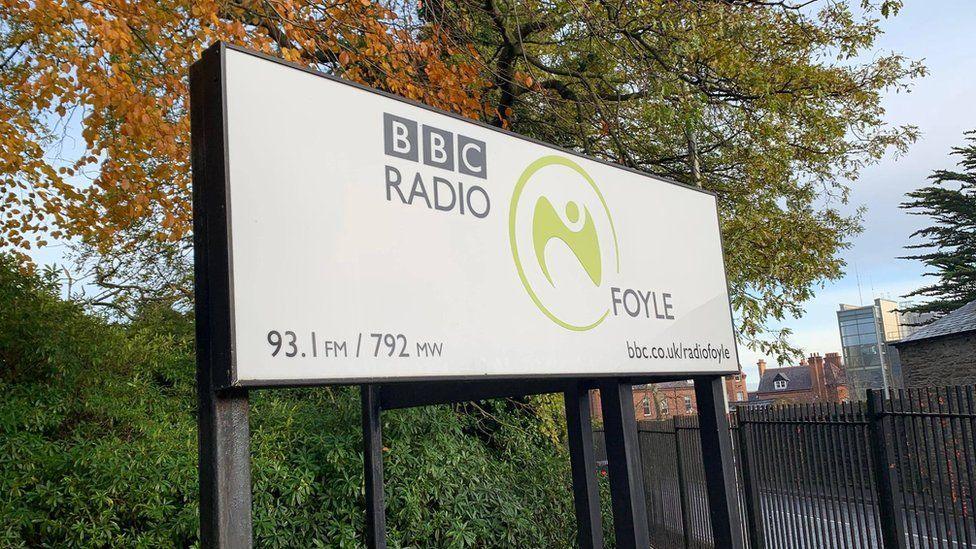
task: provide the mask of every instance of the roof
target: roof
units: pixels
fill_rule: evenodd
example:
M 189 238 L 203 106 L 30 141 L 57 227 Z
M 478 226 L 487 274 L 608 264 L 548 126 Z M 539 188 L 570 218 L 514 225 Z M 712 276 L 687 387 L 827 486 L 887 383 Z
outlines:
M 835 386 L 846 385 L 847 381 L 846 371 L 838 364 L 833 364 L 825 361 L 824 366 L 825 385 L 828 387 Z
M 680 381 L 663 382 L 654 384 L 659 388 L 662 389 L 686 389 L 684 388 L 694 389 L 693 381 L 689 380 L 678 380 Z
M 950 313 L 927 325 L 900 341 L 894 342 L 895 345 L 957 334 L 976 330 L 976 299 Z
M 762 393 L 780 391 L 793 391 L 808 390 L 812 388 L 812 382 L 809 365 L 777 368 L 768 368 L 761 376 L 757 393 Z M 774 384 L 778 380 L 786 381 L 787 385 L 785 389 L 775 389 Z

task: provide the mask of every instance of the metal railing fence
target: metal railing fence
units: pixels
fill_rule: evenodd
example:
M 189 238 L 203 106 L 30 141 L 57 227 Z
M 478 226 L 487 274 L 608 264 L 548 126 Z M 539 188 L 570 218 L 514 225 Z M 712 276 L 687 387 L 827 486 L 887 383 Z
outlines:
M 747 544 L 753 548 L 839 548 L 956 549 L 976 546 L 976 387 L 898 390 L 884 396 L 880 391 L 869 392 L 867 402 L 800 404 L 737 410 L 730 414 L 730 432 L 733 443 L 741 523 Z M 637 422 L 651 543 L 654 548 L 712 548 L 697 416 L 678 416 L 666 420 Z M 604 460 L 602 432 L 596 430 L 597 459 Z

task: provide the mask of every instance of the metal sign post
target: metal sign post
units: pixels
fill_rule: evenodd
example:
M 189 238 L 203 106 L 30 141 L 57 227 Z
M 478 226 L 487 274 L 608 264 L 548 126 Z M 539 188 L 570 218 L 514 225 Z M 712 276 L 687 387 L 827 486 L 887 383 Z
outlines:
M 600 384 L 600 390 L 604 420 L 604 425 L 614 518 L 614 529 L 617 543 L 621 547 L 648 547 L 649 538 L 642 472 L 637 437 L 637 426 L 634 412 L 632 385 L 613 380 Z
M 381 421 L 380 388 L 375 385 L 363 385 L 359 388 L 361 392 L 365 491 L 366 507 L 366 530 L 365 534 L 367 546 L 372 548 L 385 549 L 386 543 L 385 497 L 383 483 L 382 428 Z
M 626 380 L 558 380 L 513 383 L 501 382 L 446 382 L 424 387 L 414 384 L 361 385 L 364 447 L 364 472 L 366 491 L 366 545 L 371 548 L 385 548 L 385 501 L 383 485 L 381 411 L 424 405 L 453 403 L 494 398 L 513 398 L 540 394 L 562 392 L 565 397 L 578 544 L 583 549 L 603 548 L 603 532 L 589 409 L 588 389 L 600 387 L 603 410 L 616 542 L 620 548 L 647 548 L 649 543 L 643 476 L 654 471 L 642 472 L 637 441 L 637 429 L 632 397 L 632 385 L 662 379 Z M 721 392 L 712 391 L 725 385 L 722 377 L 710 376 L 695 379 L 698 404 L 701 416 L 701 437 L 708 487 L 707 496 L 716 547 L 743 548 L 736 495 L 731 442 Z M 716 421 L 725 421 L 725 430 L 715 429 Z
M 219 72 L 212 63 L 197 63 L 191 69 L 191 117 L 193 181 L 196 341 L 198 406 L 198 458 L 200 493 L 200 534 L 202 547 L 250 547 L 252 542 L 250 458 L 247 390 L 242 388 L 218 388 L 219 380 L 226 378 L 226 368 L 231 361 L 229 345 L 223 344 L 230 339 L 231 326 L 229 322 L 230 290 L 226 280 L 212 275 L 229 270 L 230 251 L 226 246 L 228 226 L 221 190 L 216 184 L 225 180 L 224 114 Z
M 236 47 L 216 43 L 190 70 L 191 98 L 201 540 L 203 547 L 249 547 L 252 542 L 248 391 L 288 386 L 357 385 L 361 386 L 367 528 L 364 537 L 368 547 L 386 547 L 381 414 L 383 410 L 550 393 L 564 394 L 579 547 L 601 548 L 603 536 L 587 391 L 601 389 L 617 547 L 648 547 L 647 518 L 641 469 L 632 395 L 632 384 L 695 378 L 710 508 L 717 546 L 741 548 L 728 427 L 724 413 L 721 376 L 738 370 L 715 195 L 594 159 Z M 681 242 L 660 235 L 682 234 Z
M 593 433 L 589 399 L 589 385 L 582 382 L 570 383 L 564 393 L 564 397 L 567 426 L 567 435 L 573 481 L 574 504 L 577 522 L 577 539 L 579 547 L 591 549 L 603 549 L 603 534 L 599 488 L 595 474 L 596 468 L 593 440 Z
M 699 428 L 710 516 L 715 547 L 725 547 L 738 548 L 743 547 L 743 543 L 736 487 L 736 482 L 728 418 L 725 408 L 725 384 L 722 377 L 714 376 L 695 377 L 694 383 L 699 419 Z

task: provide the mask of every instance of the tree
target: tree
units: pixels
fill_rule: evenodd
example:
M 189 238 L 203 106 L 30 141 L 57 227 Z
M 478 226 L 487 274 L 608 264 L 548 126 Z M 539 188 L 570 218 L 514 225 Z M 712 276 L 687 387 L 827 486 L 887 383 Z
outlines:
M 909 200 L 901 204 L 901 208 L 909 210 L 912 215 L 922 215 L 932 218 L 933 225 L 914 232 L 910 237 L 925 239 L 920 243 L 908 245 L 907 249 L 926 251 L 901 258 L 922 261 L 928 269 L 924 276 L 937 278 L 938 282 L 920 287 L 903 297 L 924 297 L 930 299 L 906 308 L 907 312 L 934 313 L 936 317 L 950 312 L 976 299 L 976 131 L 966 132 L 966 145 L 952 149 L 952 154 L 960 157 L 958 164 L 962 171 L 938 170 L 928 177 L 934 184 L 906 194 Z
M 859 215 L 845 216 L 836 209 L 849 195 L 844 181 L 854 181 L 863 165 L 875 161 L 889 146 L 901 150 L 917 136 L 914 126 L 891 128 L 882 123 L 881 91 L 889 88 L 904 89 L 908 80 L 925 72 L 923 67 L 896 54 L 879 55 L 862 64 L 853 58 L 870 47 L 880 32 L 879 18 L 896 14 L 901 3 L 859 1 L 856 15 L 850 2 L 809 3 L 722 0 L 686 2 L 614 0 L 578 1 L 445 0 L 426 4 L 424 16 L 440 25 L 456 44 L 474 44 L 484 61 L 483 72 L 494 82 L 490 98 L 499 115 L 495 122 L 527 135 L 716 192 L 720 200 L 727 266 L 740 337 L 765 352 L 783 355 L 790 350 L 785 338 L 790 332 L 769 333 L 768 321 L 798 315 L 818 284 L 839 276 L 844 263 L 838 254 L 859 229 Z
M 99 302 L 186 299 L 190 221 L 186 68 L 205 46 L 218 39 L 241 43 L 291 60 L 586 153 L 714 191 L 719 196 L 732 296 L 742 339 L 768 353 L 788 353 L 787 331 L 768 333 L 768 322 L 801 313 L 803 304 L 824 281 L 839 276 L 844 263 L 838 254 L 859 227 L 859 216 L 843 216 L 836 207 L 848 198 L 845 183 L 890 148 L 903 149 L 916 137 L 915 128 L 886 126 L 880 101 L 883 89 L 905 89 L 925 68 L 894 53 L 857 57 L 870 49 L 881 30 L 881 19 L 896 14 L 901 3 L 893 0 L 825 1 L 818 4 L 743 0 L 666 1 L 662 0 L 428 0 L 415 4 L 400 0 L 312 1 L 280 0 L 214 2 L 117 0 L 103 2 L 0 0 L 4 16 L 0 29 L 0 193 L 8 197 L 0 214 L 0 244 L 25 249 L 45 234 L 78 240 L 105 292 Z M 84 141 L 76 158 L 62 161 L 52 153 L 67 128 L 79 127 Z
M 191 230 L 188 97 L 188 68 L 206 46 L 218 40 L 238 43 L 463 115 L 481 117 L 481 81 L 469 53 L 447 44 L 434 26 L 417 22 L 404 7 L 391 2 L 352 1 L 196 1 L 192 0 L 83 2 L 71 0 L 0 0 L 0 183 L 0 246 L 23 250 L 44 245 L 49 237 L 80 242 L 80 258 L 91 267 L 92 280 L 103 289 L 91 301 L 126 310 L 142 299 L 156 300 L 189 299 Z M 72 149 L 64 141 L 79 134 L 84 143 Z

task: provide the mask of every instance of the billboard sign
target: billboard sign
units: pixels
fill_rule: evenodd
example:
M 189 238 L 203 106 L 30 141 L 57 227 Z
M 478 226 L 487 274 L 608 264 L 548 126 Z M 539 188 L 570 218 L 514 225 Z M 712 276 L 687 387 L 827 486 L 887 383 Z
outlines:
M 197 204 L 220 214 L 226 241 L 204 240 L 210 255 L 226 253 L 225 267 L 197 270 L 213 286 L 225 287 L 226 307 L 211 306 L 209 314 L 226 317 L 226 385 L 250 386 L 387 381 L 565 376 L 581 377 L 730 373 L 738 368 L 715 196 L 538 142 L 246 51 L 224 46 L 220 86 L 222 131 L 208 134 L 221 141 L 221 181 L 206 180 L 208 199 Z

